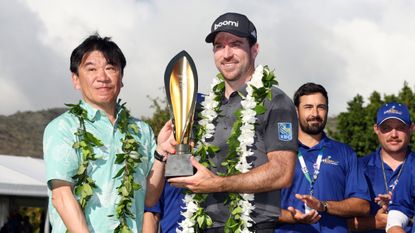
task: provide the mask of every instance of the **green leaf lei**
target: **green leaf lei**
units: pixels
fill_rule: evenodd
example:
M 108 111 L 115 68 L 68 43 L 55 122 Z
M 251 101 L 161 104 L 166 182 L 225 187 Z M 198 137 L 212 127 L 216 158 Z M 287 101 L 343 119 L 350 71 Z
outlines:
M 233 124 L 231 134 L 227 141 L 229 148 L 227 156 L 220 166 L 226 167 L 226 173 L 217 173 L 221 176 L 228 176 L 235 175 L 240 173 L 235 167 L 239 160 L 239 154 L 238 147 L 241 145 L 238 139 L 241 133 L 240 128 L 242 124 L 242 119 L 241 108 L 235 112 L 236 120 Z M 257 104 L 254 110 L 258 116 L 266 112 L 264 104 L 265 99 L 271 100 L 272 96 L 271 87 L 278 84 L 274 72 L 269 70 L 268 66 L 264 66 L 262 80 L 263 86 L 259 88 L 252 86 L 253 90 L 253 96 Z M 238 204 L 242 198 L 239 193 L 229 193 L 228 198 L 224 201 L 229 207 L 230 216 L 229 217 L 225 224 L 225 233 L 241 232 L 240 231 L 242 224 L 241 218 L 242 209 Z M 194 201 L 198 204 L 198 209 L 192 217 L 197 223 L 194 227 L 195 232 L 200 232 L 213 224 L 212 220 L 201 206 L 207 199 L 207 194 L 194 194 Z M 199 162 L 207 168 L 216 167 L 216 166 L 209 158 L 209 156 L 213 156 L 220 150 L 219 147 L 206 143 L 201 143 L 194 154 L 199 157 Z M 217 77 L 222 81 L 213 87 L 213 91 L 215 95 L 214 100 L 220 104 L 214 110 L 219 114 L 220 112 L 220 105 L 225 88 L 223 75 L 219 73 Z M 195 141 L 199 141 L 206 132 L 206 128 L 198 126 Z M 201 118 L 204 116 L 198 116 Z
M 205 229 L 213 225 L 213 222 L 211 218 L 206 212 L 202 205 L 208 198 L 208 194 L 199 193 L 193 194 L 190 190 L 186 190 L 186 194 L 192 194 L 194 195 L 193 199 L 196 204 L 197 202 L 198 209 L 192 217 L 192 220 L 198 223 L 194 225 L 194 232 L 201 232 Z M 199 163 L 208 168 L 217 167 L 209 158 L 209 156 L 212 156 L 218 152 L 220 148 L 214 145 L 206 143 L 201 143 L 198 147 L 196 151 L 194 151 L 194 156 L 199 158 Z M 220 73 L 216 76 L 222 81 L 213 87 L 213 91 L 215 95 L 214 100 L 220 103 L 223 94 L 225 90 L 224 78 Z M 199 142 L 202 137 L 206 132 L 206 128 L 198 125 L 196 130 L 195 143 Z M 220 112 L 220 104 L 215 108 L 215 112 Z M 199 118 L 203 117 L 199 112 Z
M 134 121 L 130 119 L 130 112 L 126 109 L 125 103 L 121 105 L 121 110 L 117 127 L 125 136 L 121 139 L 122 145 L 122 153 L 116 154 L 115 164 L 125 164 L 112 179 L 122 176 L 121 184 L 117 188 L 120 199 L 116 206 L 115 216 L 119 219 L 119 224 L 114 230 L 115 233 L 121 232 L 123 233 L 132 232 L 127 223 L 128 218 L 136 219 L 131 209 L 134 198 L 134 193 L 141 188 L 140 184 L 134 181 L 134 175 L 136 168 L 141 161 L 142 154 L 140 156 L 138 149 L 140 145 L 138 141 L 132 135 L 139 135 L 138 127 Z M 81 107 L 81 101 L 77 104 L 65 104 L 70 107 L 69 112 L 78 118 L 80 126 L 75 133 L 77 140 L 72 146 L 82 155 L 82 162 L 78 169 L 77 173 L 72 177 L 75 181 L 74 188 L 74 193 L 78 196 L 80 205 L 83 211 L 84 211 L 87 204 L 93 195 L 93 190 L 96 186 L 95 182 L 88 174 L 88 168 L 91 161 L 97 160 L 97 156 L 94 152 L 94 147 L 100 147 L 104 144 L 91 133 L 87 132 L 85 125 L 85 121 L 89 121 L 86 110 Z M 121 103 L 119 99 L 118 104 Z

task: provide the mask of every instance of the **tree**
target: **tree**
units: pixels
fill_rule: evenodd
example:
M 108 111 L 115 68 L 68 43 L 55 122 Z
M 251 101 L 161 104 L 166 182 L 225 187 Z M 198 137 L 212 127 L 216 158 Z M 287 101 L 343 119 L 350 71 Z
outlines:
M 159 132 L 164 125 L 170 118 L 169 108 L 168 107 L 166 103 L 158 98 L 151 99 L 148 95 L 148 97 L 152 102 L 151 108 L 156 109 L 151 117 L 142 117 L 143 121 L 147 122 L 150 125 L 154 132 L 156 136 L 157 136 Z
M 367 138 L 368 126 L 365 120 L 367 116 L 366 110 L 364 106 L 364 101 L 362 95 L 358 95 L 352 99 L 354 100 L 348 102 L 347 112 L 343 112 L 339 114 L 338 119 L 337 132 L 333 133 L 333 137 L 338 140 L 344 142 L 348 144 L 360 155 L 365 152 L 368 145 Z
M 362 96 L 358 94 L 348 104 L 347 112 L 340 113 L 337 118 L 337 126 L 335 132 L 329 130 L 329 134 L 338 140 L 350 145 L 356 152 L 360 156 L 367 155 L 378 147 L 378 143 L 376 135 L 374 134 L 373 127 L 376 122 L 376 114 L 379 107 L 385 103 L 394 101 L 407 105 L 411 115 L 411 119 L 415 121 L 415 92 L 409 87 L 407 82 L 404 82 L 403 88 L 399 91 L 398 95 L 384 95 L 383 100 L 380 93 L 374 91 L 368 99 L 369 103 L 365 106 L 364 100 Z M 415 138 L 415 134 L 413 134 L 410 142 L 414 142 Z M 415 150 L 415 145 L 412 145 L 412 149 Z

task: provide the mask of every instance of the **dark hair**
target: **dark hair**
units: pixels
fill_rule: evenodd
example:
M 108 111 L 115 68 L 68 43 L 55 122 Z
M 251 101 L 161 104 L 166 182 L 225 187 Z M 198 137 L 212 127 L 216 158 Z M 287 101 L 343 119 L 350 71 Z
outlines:
M 256 40 L 250 37 L 243 37 L 241 38 L 246 38 L 248 42 L 250 48 L 252 48 L 252 46 L 253 46 L 258 42 Z M 212 42 L 212 45 L 214 45 L 214 39 Z M 216 38 L 216 35 L 215 36 Z
M 119 65 L 121 69 L 121 75 L 123 75 L 123 71 L 126 65 L 126 60 L 121 50 L 117 45 L 117 44 L 112 41 L 110 37 L 106 37 L 102 38 L 97 34 L 95 34 L 90 36 L 86 39 L 77 47 L 73 50 L 70 59 L 70 71 L 78 76 L 78 69 L 85 55 L 89 53 L 94 51 L 98 51 L 102 52 L 104 56 L 110 64 Z
M 257 43 L 256 40 L 253 39 L 249 37 L 247 38 L 248 40 L 249 46 L 251 47 Z
M 325 98 L 328 106 L 328 96 L 327 92 L 323 86 L 322 85 L 309 82 L 302 85 L 295 93 L 293 98 L 295 106 L 298 107 L 300 103 L 300 97 L 306 95 L 308 95 L 316 93 L 321 93 Z

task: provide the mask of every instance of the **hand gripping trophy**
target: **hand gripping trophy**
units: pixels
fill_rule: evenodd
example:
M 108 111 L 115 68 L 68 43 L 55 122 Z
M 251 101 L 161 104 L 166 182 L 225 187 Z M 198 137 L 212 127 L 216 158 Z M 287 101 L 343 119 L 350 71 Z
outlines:
M 176 150 L 176 154 L 169 156 L 166 162 L 165 177 L 169 177 L 190 176 L 194 174 L 193 168 L 190 161 L 191 153 L 191 148 L 189 144 L 192 132 L 192 128 L 196 104 L 198 80 L 195 65 L 189 54 L 185 51 L 182 51 L 172 58 L 172 59 L 167 66 L 164 77 L 166 94 L 170 111 L 170 113 L 174 127 L 174 135 L 177 142 Z

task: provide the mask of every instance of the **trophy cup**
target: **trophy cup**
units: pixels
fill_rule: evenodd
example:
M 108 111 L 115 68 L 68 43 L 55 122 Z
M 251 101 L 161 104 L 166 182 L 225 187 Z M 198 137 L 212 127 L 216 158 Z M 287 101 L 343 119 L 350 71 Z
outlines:
M 170 113 L 174 127 L 174 135 L 177 142 L 176 150 L 176 154 L 169 156 L 166 162 L 165 173 L 165 177 L 171 177 L 190 176 L 194 174 L 194 171 L 190 161 L 191 153 L 191 149 L 189 143 L 191 135 L 197 96 L 197 74 L 194 62 L 190 56 L 186 51 L 182 51 L 172 58 L 172 59 L 167 66 L 164 77 L 166 94 L 170 111 Z

